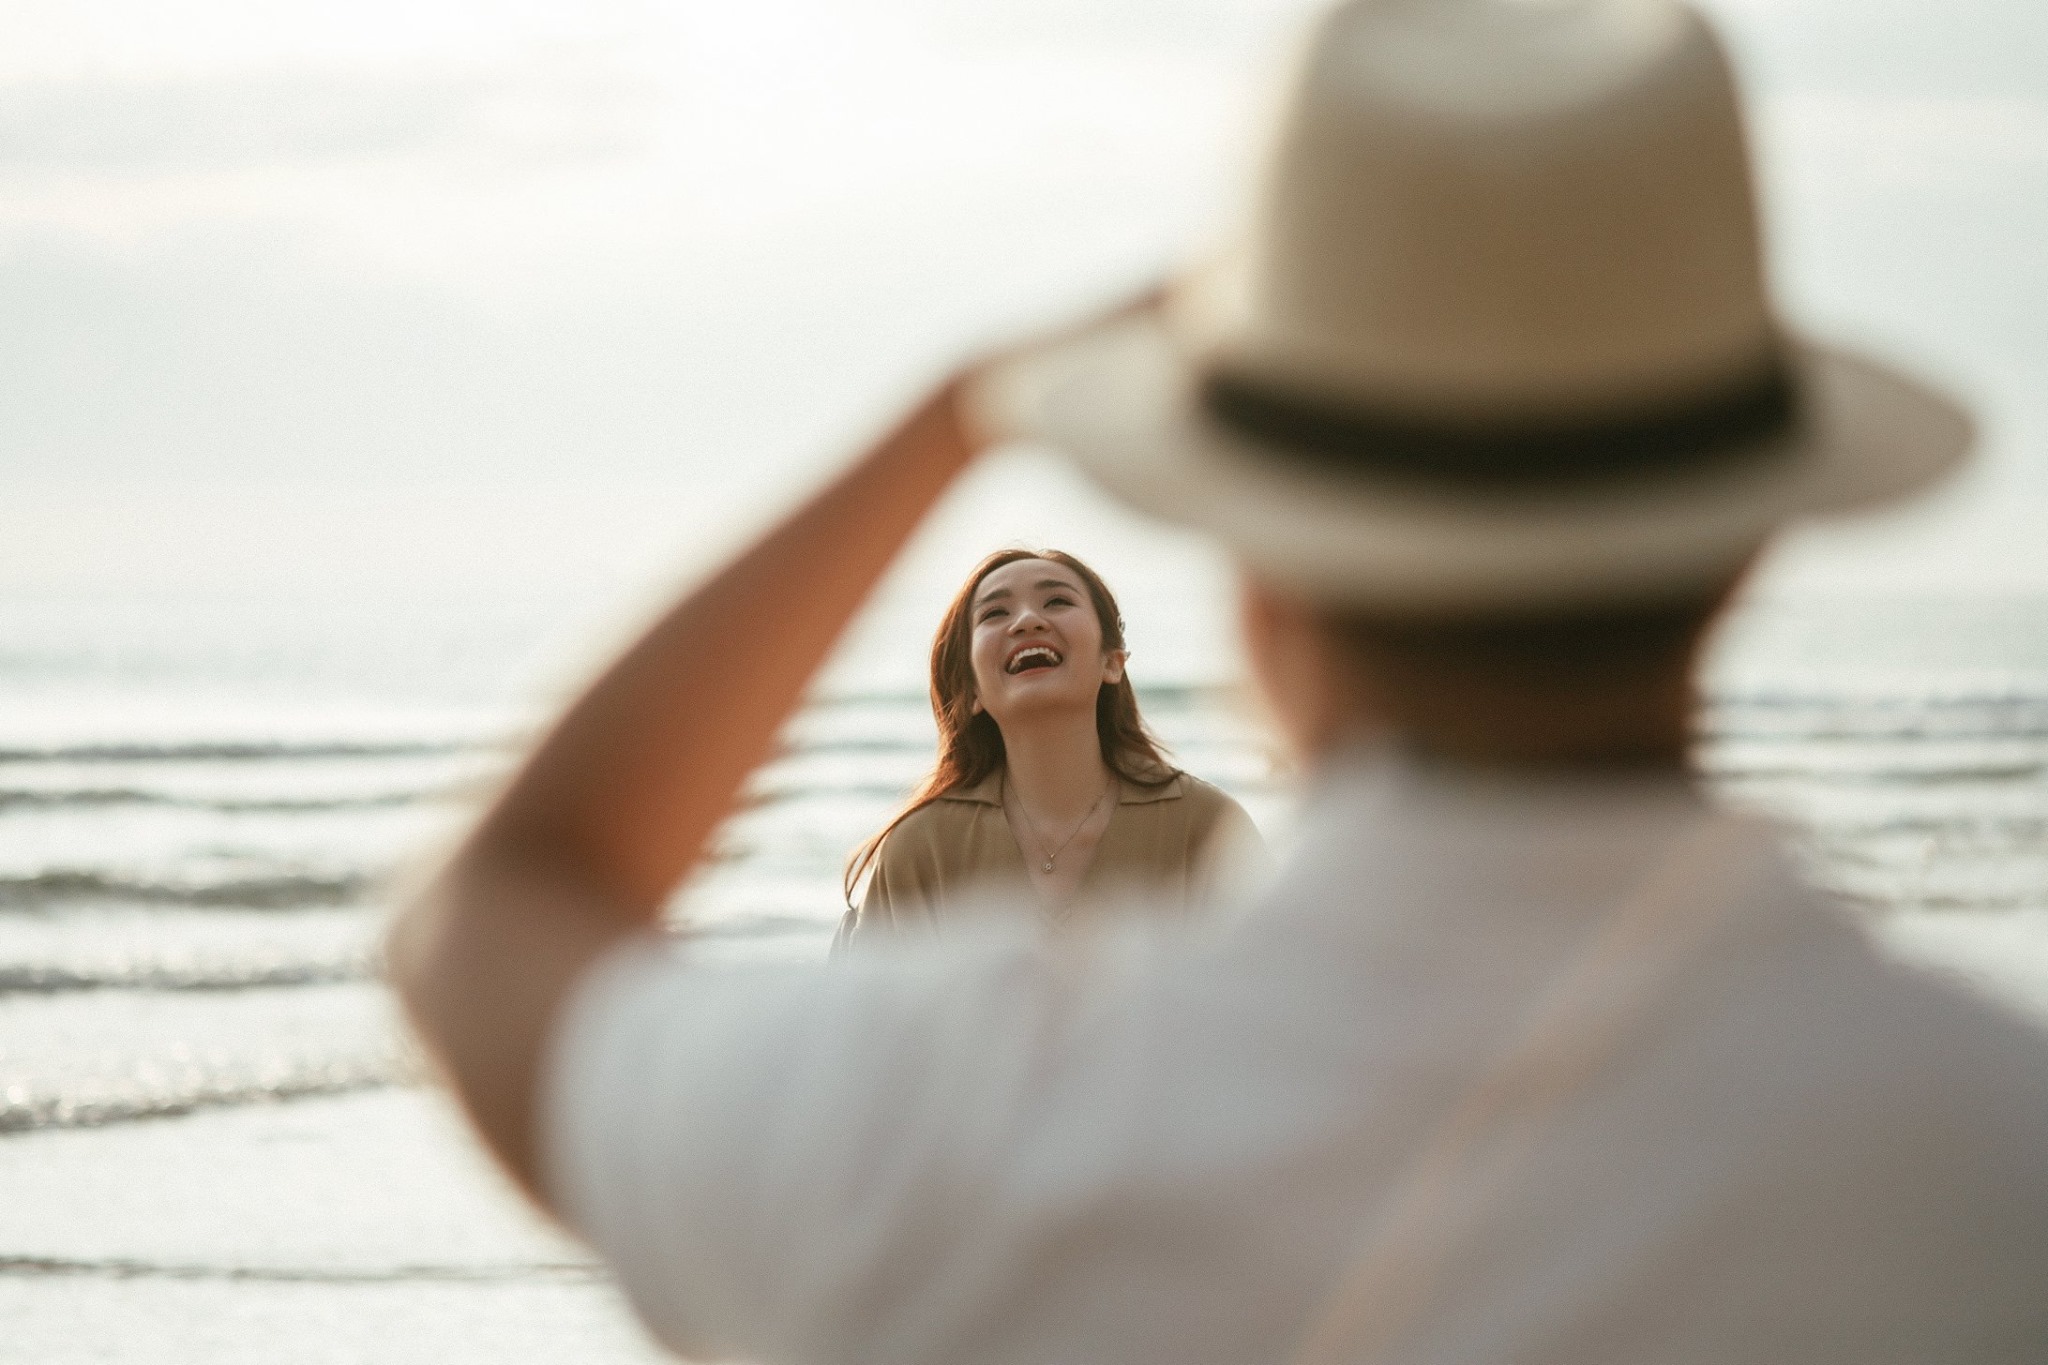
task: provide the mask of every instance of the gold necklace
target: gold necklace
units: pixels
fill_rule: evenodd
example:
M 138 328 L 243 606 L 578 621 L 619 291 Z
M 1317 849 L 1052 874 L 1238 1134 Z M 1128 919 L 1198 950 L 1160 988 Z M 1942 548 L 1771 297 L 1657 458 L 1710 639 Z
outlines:
M 1115 787 L 1114 778 L 1112 782 L 1095 801 L 1079 822 L 1058 847 L 1045 853 L 1043 862 L 1038 866 L 1041 873 L 1050 874 L 1055 871 L 1057 858 L 1100 809 L 1104 801 Z M 1040 844 L 1042 851 L 1045 842 L 1031 818 L 1020 794 L 1018 798 L 1019 812 L 1034 841 Z M 1007 775 L 1004 776 L 1004 787 L 1007 792 Z

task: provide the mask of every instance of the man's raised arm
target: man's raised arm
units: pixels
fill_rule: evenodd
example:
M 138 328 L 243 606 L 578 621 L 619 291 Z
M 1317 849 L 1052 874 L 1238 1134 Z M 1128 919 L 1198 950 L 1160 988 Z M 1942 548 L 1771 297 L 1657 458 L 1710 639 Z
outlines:
M 401 912 L 389 942 L 390 972 L 409 1014 L 490 1147 L 524 1188 L 543 1201 L 534 1146 L 539 1061 L 559 1008 L 581 973 L 608 947 L 653 925 L 674 887 L 692 868 L 846 624 L 930 505 L 975 452 L 978 442 L 962 416 L 961 380 L 942 385 L 828 486 L 660 619 L 563 716 L 446 865 Z

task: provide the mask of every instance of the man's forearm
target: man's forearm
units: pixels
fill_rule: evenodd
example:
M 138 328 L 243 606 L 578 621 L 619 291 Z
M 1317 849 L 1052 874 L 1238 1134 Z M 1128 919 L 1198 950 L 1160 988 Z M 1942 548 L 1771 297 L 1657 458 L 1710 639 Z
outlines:
M 930 505 L 971 455 L 972 436 L 963 429 L 950 385 L 924 402 L 862 459 L 669 613 L 600 678 L 556 726 L 478 830 L 477 842 L 538 850 L 590 877 L 593 891 L 650 919 L 701 852 L 849 621 Z
M 494 1151 L 523 1185 L 540 1195 L 532 1118 L 540 1063 L 554 1014 L 582 971 L 613 942 L 653 924 L 670 892 L 696 862 L 846 624 L 930 505 L 973 453 L 975 438 L 962 422 L 954 383 L 932 395 L 843 474 L 657 622 L 561 719 L 441 874 L 403 913 L 390 941 L 391 973 L 417 1026 Z

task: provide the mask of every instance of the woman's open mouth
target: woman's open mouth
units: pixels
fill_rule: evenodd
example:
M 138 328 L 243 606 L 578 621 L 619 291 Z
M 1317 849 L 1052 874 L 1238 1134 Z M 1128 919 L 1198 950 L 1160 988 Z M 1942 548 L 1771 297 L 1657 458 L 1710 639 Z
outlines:
M 1063 660 L 1061 654 L 1047 646 L 1035 645 L 1025 647 L 1011 656 L 1006 666 L 1006 672 L 1014 675 L 1058 666 Z

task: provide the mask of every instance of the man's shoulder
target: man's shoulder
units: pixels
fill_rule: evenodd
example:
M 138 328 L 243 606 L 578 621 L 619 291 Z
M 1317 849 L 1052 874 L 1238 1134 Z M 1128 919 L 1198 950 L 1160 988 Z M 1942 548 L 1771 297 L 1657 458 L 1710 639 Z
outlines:
M 1992 982 L 1929 960 L 1922 954 L 1905 955 L 1874 931 L 1866 936 L 1868 962 L 1856 973 L 1859 999 L 1842 1009 L 1838 1028 L 1844 1048 L 1856 1042 L 1867 1056 L 1867 1083 L 1901 1094 L 1915 1088 L 1949 1110 L 1952 1119 L 1965 1112 L 2032 1125 L 2037 1140 L 2048 1144 L 2048 1020 L 2039 1015 L 2040 1000 L 2023 1005 L 2002 995 Z
M 1838 1179 L 1891 1166 L 1932 1176 L 1937 1171 L 2013 1169 L 2007 1158 L 2023 1146 L 2037 1153 L 2048 1140 L 2048 1021 L 1991 992 L 1986 983 L 1901 948 L 1891 928 L 1785 869 L 1776 877 L 1731 880 L 1726 894 L 1743 902 L 1738 923 L 1721 951 L 1707 951 L 1694 978 L 1673 983 L 1688 997 L 1677 1009 L 1695 1028 L 1699 1054 L 1738 1063 L 1743 1085 L 1723 1097 L 1729 1105 L 1750 1105 L 1757 1117 L 1790 1125 L 1773 1145 L 1780 1155 L 1819 1157 Z M 1707 1082 L 1700 1099 L 1708 1104 L 1718 1082 Z

